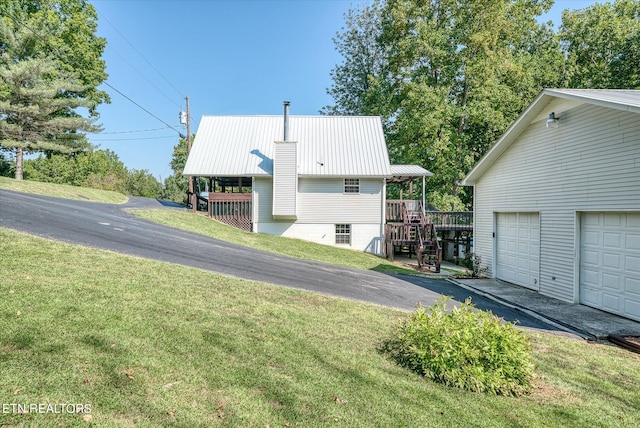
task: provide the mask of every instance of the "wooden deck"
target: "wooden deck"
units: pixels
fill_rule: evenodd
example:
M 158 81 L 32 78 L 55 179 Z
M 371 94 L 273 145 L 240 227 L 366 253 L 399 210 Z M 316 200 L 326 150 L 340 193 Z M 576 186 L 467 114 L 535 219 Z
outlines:
M 437 234 L 436 226 L 423 210 L 421 202 L 412 200 L 388 200 L 386 206 L 386 220 L 383 250 L 386 258 L 393 259 L 395 254 L 406 250 L 410 256 L 416 254 L 419 268 L 426 267 L 431 267 L 439 273 L 442 256 L 442 249 Z
M 464 231 L 473 231 L 473 212 L 471 211 L 452 212 L 434 211 L 428 211 L 424 213 L 427 221 L 433 223 L 437 231 L 453 231 L 457 230 Z
M 428 211 L 422 212 L 420 201 L 410 200 L 387 200 L 386 211 L 386 222 L 412 222 L 416 221 L 418 216 L 424 215 L 427 221 L 435 224 L 437 230 L 473 230 L 473 211 L 461 211 L 457 212 L 445 211 Z
M 217 193 L 209 192 L 208 209 L 209 216 L 219 221 L 229 225 L 243 230 L 252 231 L 252 207 L 251 205 L 252 197 L 251 193 Z

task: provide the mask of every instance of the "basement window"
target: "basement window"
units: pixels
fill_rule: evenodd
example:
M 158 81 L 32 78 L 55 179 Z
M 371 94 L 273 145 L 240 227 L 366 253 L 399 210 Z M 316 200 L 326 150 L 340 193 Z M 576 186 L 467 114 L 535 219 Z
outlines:
M 351 245 L 351 224 L 335 224 L 335 244 L 342 244 Z
M 359 193 L 359 179 L 348 178 L 344 178 L 344 193 Z

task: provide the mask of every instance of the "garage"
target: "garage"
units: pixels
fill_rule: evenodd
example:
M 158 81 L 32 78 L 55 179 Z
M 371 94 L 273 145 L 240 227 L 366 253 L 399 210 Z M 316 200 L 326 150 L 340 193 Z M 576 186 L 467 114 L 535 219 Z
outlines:
M 519 213 L 496 213 L 496 278 L 535 290 L 539 289 L 540 230 L 539 212 L 521 212 Z
M 580 303 L 632 319 L 640 321 L 640 212 L 587 212 L 580 215 L 580 269 L 579 273 Z

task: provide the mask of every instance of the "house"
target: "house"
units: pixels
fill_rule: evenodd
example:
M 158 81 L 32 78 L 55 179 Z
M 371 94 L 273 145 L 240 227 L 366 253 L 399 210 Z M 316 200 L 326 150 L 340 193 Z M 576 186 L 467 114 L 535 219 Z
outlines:
M 635 320 L 640 320 L 640 90 L 599 90 L 545 89 L 529 106 L 465 177 L 462 184 L 474 187 L 474 250 L 492 277 L 535 290 L 542 294 L 565 301 L 583 304 Z
M 382 254 L 387 210 L 386 191 L 387 181 L 400 183 L 429 176 L 430 172 L 418 166 L 391 166 L 380 117 L 344 116 L 289 116 L 289 104 L 285 103 L 285 116 L 203 116 L 183 173 L 187 176 L 207 178 L 209 182 L 209 215 L 222 221 L 255 232 L 298 238 L 323 244 Z M 424 206 L 424 197 L 420 207 Z

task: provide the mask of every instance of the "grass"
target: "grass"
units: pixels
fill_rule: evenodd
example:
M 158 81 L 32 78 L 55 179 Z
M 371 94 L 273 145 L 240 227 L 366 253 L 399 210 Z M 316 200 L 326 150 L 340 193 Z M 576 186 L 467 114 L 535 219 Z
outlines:
M 302 240 L 243 231 L 211 219 L 203 215 L 172 210 L 152 209 L 154 210 L 136 210 L 132 213 L 149 220 L 173 227 L 201 234 L 225 241 L 230 242 L 273 253 L 283 255 L 348 267 L 391 273 L 416 274 L 415 270 L 409 269 L 372 254 L 324 245 Z
M 119 204 L 127 202 L 128 198 L 124 195 L 117 192 L 80 187 L 61 184 L 48 183 L 32 181 L 18 180 L 5 177 L 0 177 L 0 189 L 33 194 L 37 194 L 70 199 L 94 201 L 94 202 L 115 203 Z
M 0 228 L 0 393 L 3 403 L 82 403 L 91 405 L 91 426 L 178 426 L 182 427 L 291 426 L 389 427 L 404 426 L 457 427 L 635 426 L 640 416 L 640 356 L 617 348 L 568 338 L 527 331 L 532 344 L 537 377 L 535 393 L 519 398 L 489 396 L 438 385 L 397 366 L 377 351 L 401 311 L 259 283 L 235 279 L 189 268 L 45 240 Z M 0 425 L 43 426 L 90 426 L 79 414 L 24 414 L 0 413 Z
M 133 210 L 132 213 L 155 222 L 209 236 L 225 241 L 247 246 L 277 254 L 361 269 L 374 270 L 387 273 L 416 274 L 415 270 L 409 269 L 371 254 L 322 245 L 301 240 L 247 232 L 234 228 L 206 217 L 188 212 L 181 212 L 173 210 Z M 0 189 L 72 199 L 77 199 L 111 203 L 124 203 L 128 198 L 120 193 L 58 184 L 16 180 L 0 176 Z

